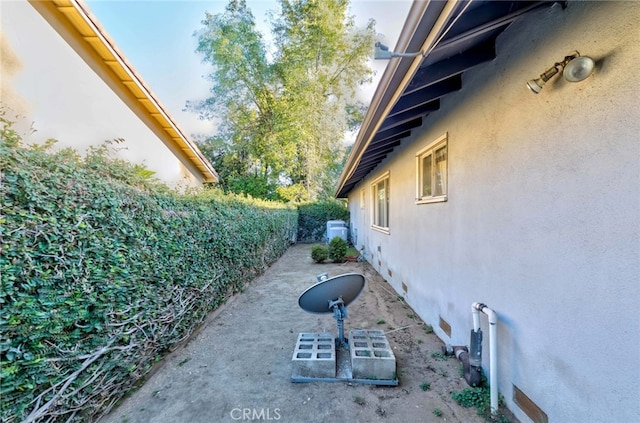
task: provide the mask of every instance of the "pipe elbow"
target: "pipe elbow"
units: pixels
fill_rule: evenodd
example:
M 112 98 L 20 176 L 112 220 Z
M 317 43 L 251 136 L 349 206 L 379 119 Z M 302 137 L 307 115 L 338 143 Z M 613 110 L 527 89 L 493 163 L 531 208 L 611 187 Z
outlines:
M 483 310 L 483 312 L 487 315 L 489 323 L 493 325 L 497 324 L 497 315 L 494 310 L 491 309 L 487 307 L 486 306 Z
M 497 324 L 497 315 L 494 310 L 491 309 L 483 303 L 477 302 L 476 302 L 472 304 L 472 310 L 474 313 L 481 312 L 487 315 L 489 324 L 493 325 Z

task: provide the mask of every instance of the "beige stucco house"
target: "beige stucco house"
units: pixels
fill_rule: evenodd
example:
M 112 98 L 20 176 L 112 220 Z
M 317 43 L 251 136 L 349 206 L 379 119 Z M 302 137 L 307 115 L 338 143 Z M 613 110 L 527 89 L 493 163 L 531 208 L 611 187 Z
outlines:
M 171 185 L 184 186 L 197 186 L 204 182 L 217 182 L 217 174 L 211 165 L 194 144 L 183 132 L 90 12 L 86 4 L 80 0 L 20 1 L 0 2 L 1 91 L 0 100 L 7 117 L 15 121 L 26 143 L 40 143 L 49 138 L 56 138 L 60 147 L 73 147 L 81 151 L 90 145 L 98 145 L 107 140 L 121 138 L 126 141 L 118 146 L 121 157 L 154 171 L 157 178 Z
M 470 346 L 470 332 L 475 329 L 474 314 L 483 333 L 482 369 L 521 422 L 632 422 L 640 417 L 640 320 L 637 313 L 640 302 L 640 86 L 634 76 L 640 67 L 640 3 L 625 1 L 516 2 L 510 1 L 414 2 L 396 46 L 388 50 L 397 53 L 419 53 L 414 57 L 391 57 L 337 187 L 336 197 L 348 198 L 351 220 L 350 236 L 356 246 L 447 345 Z M 562 71 L 579 72 L 576 63 L 595 65 L 582 82 L 569 82 Z M 573 63 L 576 53 L 593 58 Z

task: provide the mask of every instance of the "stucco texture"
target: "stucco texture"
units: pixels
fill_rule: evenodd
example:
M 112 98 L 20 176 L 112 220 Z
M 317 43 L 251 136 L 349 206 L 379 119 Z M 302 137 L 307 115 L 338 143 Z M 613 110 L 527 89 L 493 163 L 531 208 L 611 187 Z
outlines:
M 514 384 L 555 422 L 633 421 L 640 413 L 639 391 L 640 325 L 636 309 L 640 302 L 639 261 L 640 89 L 631 76 L 640 66 L 640 4 L 633 2 L 570 2 L 565 11 L 557 4 L 513 23 L 497 40 L 497 60 L 464 73 L 462 90 L 443 99 L 441 110 L 430 115 L 421 127 L 349 194 L 353 234 L 367 253 L 372 264 L 447 343 L 469 345 L 472 302 L 484 302 L 498 313 L 498 388 L 517 418 L 531 421 L 513 400 Z M 448 135 L 448 201 L 416 205 L 415 154 L 444 133 Z M 581 83 L 568 83 L 560 75 L 549 82 L 539 95 L 531 93 L 524 84 L 576 49 L 596 60 L 595 74 Z M 370 228 L 371 181 L 388 170 L 390 175 L 390 212 L 389 235 Z M 485 338 L 483 367 L 488 370 L 488 324 L 481 318 Z M 441 318 L 451 326 L 451 335 L 438 326 Z M 365 205 L 360 205 L 360 190 L 365 189 Z

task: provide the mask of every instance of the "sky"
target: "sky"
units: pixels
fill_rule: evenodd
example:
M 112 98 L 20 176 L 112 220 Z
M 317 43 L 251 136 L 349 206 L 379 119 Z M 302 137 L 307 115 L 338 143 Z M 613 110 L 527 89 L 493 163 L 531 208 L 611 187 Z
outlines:
M 199 135 L 212 134 L 215 130 L 215 123 L 200 121 L 196 113 L 184 111 L 186 101 L 206 98 L 211 84 L 202 77 L 209 73 L 210 66 L 202 63 L 201 58 L 196 52 L 196 39 L 193 35 L 200 27 L 206 11 L 213 14 L 223 12 L 228 0 L 84 0 L 92 12 L 120 50 L 186 135 L 193 139 Z M 351 12 L 358 26 L 364 27 L 370 18 L 375 20 L 379 40 L 393 49 L 396 43 L 411 4 L 412 0 L 351 0 Z M 270 10 L 277 10 L 278 4 L 273 0 L 246 0 L 255 17 L 258 29 L 268 39 L 270 28 L 266 13 Z M 359 96 L 368 105 L 387 63 L 387 61 L 371 61 L 375 74 L 373 83 L 361 89 Z

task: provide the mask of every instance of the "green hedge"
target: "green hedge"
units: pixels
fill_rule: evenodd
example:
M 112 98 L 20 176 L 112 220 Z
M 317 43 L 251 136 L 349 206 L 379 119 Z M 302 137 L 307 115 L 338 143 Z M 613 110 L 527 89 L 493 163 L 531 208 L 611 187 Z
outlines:
M 307 242 L 309 243 L 326 241 L 326 223 L 330 220 L 342 220 L 348 223 L 350 215 L 345 203 L 340 201 L 325 201 L 303 204 L 298 206 L 298 227 L 297 240 L 300 242 Z
M 42 147 L 23 148 L 4 120 L 0 141 L 2 213 L 0 220 L 1 253 L 0 260 L 1 287 L 0 298 L 1 421 L 12 422 L 30 418 L 35 421 L 93 421 L 140 381 L 158 359 L 191 334 L 211 311 L 277 259 L 295 239 L 297 228 L 296 210 L 287 206 L 222 195 L 215 191 L 179 194 L 150 179 L 148 171 L 108 157 L 106 146 L 91 150 L 85 158 L 68 149 L 51 154 Z

